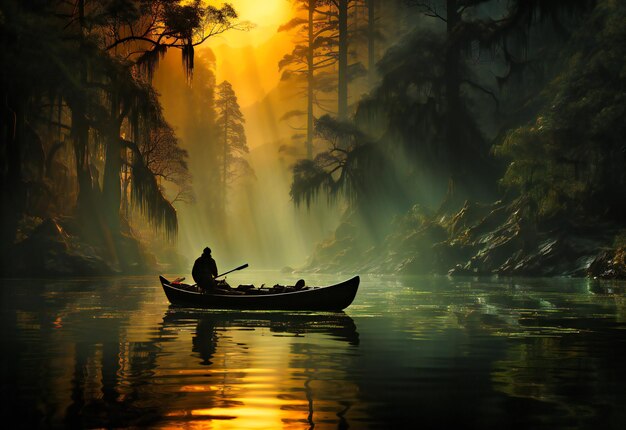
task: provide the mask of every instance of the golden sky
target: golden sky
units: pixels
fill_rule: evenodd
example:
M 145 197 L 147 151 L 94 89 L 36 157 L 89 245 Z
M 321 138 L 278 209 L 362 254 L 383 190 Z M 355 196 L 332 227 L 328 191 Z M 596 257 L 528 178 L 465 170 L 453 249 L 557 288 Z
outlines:
M 248 32 L 229 32 L 222 37 L 230 46 L 238 46 L 251 44 L 256 45 L 261 44 L 275 34 L 278 27 L 290 18 L 292 7 L 291 1 L 287 0 L 235 0 L 231 2 L 242 21 L 249 21 L 256 27 Z
M 291 0 L 235 0 L 231 3 L 238 13 L 241 21 L 248 21 L 255 26 L 248 31 L 229 31 L 208 41 L 205 45 L 212 49 L 216 56 L 216 77 L 218 83 L 224 80 L 231 82 L 239 100 L 240 106 L 244 108 L 257 102 L 275 87 L 281 78 L 278 68 L 278 61 L 291 50 L 292 44 L 291 39 L 293 35 L 283 32 L 277 33 L 278 27 L 289 20 L 293 12 Z M 197 53 L 202 56 L 202 47 Z

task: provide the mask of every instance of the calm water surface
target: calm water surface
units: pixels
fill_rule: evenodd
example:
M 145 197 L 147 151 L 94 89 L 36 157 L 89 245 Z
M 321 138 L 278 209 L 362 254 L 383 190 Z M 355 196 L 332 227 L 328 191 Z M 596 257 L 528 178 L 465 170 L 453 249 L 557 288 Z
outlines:
M 20 428 L 262 428 L 475 428 L 626 428 L 626 285 L 582 280 L 516 280 L 364 277 L 355 301 L 344 313 L 240 312 L 170 308 L 156 276 L 53 281 L 0 280 L 2 417 L 5 424 L 16 418 Z M 240 273 L 230 283 L 267 279 L 267 283 L 292 280 L 278 273 Z M 324 285 L 344 277 L 307 277 L 308 284 Z

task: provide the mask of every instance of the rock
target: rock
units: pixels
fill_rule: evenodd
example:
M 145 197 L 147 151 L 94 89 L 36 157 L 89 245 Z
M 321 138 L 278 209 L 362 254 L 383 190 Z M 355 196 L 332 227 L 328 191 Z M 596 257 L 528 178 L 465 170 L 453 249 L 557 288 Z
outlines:
M 432 246 L 433 262 L 433 270 L 435 273 L 453 275 L 457 273 L 460 267 L 462 268 L 477 251 L 477 246 L 470 244 L 465 244 L 456 240 L 437 243 Z
M 609 223 L 601 224 L 592 220 L 569 220 L 562 214 L 558 217 L 539 221 L 528 217 L 530 202 L 521 198 L 508 203 L 499 201 L 489 205 L 466 202 L 456 214 L 438 219 L 417 205 L 393 221 L 391 232 L 382 243 L 364 243 L 358 231 L 367 226 L 344 221 L 332 237 L 318 245 L 308 267 L 324 271 L 351 271 L 363 273 L 446 274 L 453 276 L 499 275 L 508 276 L 591 276 L 614 279 L 626 277 L 626 232 L 621 235 L 625 238 L 618 244 L 619 229 Z
M 485 205 L 466 201 L 462 209 L 449 220 L 448 227 L 449 234 L 453 237 L 458 235 L 469 228 L 474 226 L 485 219 L 488 214 L 493 213 L 493 205 Z
M 121 271 L 125 273 L 144 273 L 155 272 L 157 265 L 156 257 L 152 254 L 134 237 L 130 234 L 121 234 L 117 239 L 117 256 Z
M 25 238 L 14 246 L 13 251 L 9 257 L 11 264 L 9 268 L 11 274 L 25 276 L 39 275 L 52 276 L 113 274 L 112 268 L 100 255 L 97 249 L 82 243 L 75 237 L 69 235 L 58 220 L 49 218 L 44 220 Z
M 22 276 L 39 276 L 108 275 L 122 273 L 152 273 L 158 266 L 156 258 L 130 233 L 122 234 L 112 237 L 105 247 L 83 240 L 80 234 L 81 228 L 73 218 L 65 218 L 47 218 L 38 223 L 29 222 L 18 237 L 22 239 L 12 247 L 3 270 L 7 275 Z
M 515 211 L 510 207 L 503 204 L 502 202 L 498 201 L 490 208 L 489 213 L 475 224 L 468 227 L 465 234 L 466 238 L 466 241 L 472 241 L 479 240 L 482 236 L 502 229 L 505 225 L 509 224 L 515 220 Z
M 460 264 L 458 264 L 448 271 L 448 275 L 451 276 L 475 276 L 476 272 L 468 267 Z
M 350 222 L 344 221 L 339 225 L 335 231 L 335 240 L 351 239 L 355 238 L 357 234 L 357 230 L 355 226 Z
M 595 278 L 608 279 L 626 279 L 626 247 L 619 247 L 619 248 L 603 250 L 591 262 L 587 271 L 587 275 Z

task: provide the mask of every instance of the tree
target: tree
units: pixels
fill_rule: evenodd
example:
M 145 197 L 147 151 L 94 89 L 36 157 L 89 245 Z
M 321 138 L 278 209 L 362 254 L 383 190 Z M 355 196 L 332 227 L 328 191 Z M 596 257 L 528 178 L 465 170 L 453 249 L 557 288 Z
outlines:
M 202 43 L 211 37 L 233 28 L 244 28 L 238 26 L 236 11 L 228 3 L 219 8 L 204 4 L 199 0 L 185 3 L 169 0 L 151 0 L 137 10 L 135 2 L 122 1 L 110 4 L 106 10 L 108 19 L 104 20 L 107 31 L 103 31 L 106 51 L 112 54 L 114 58 L 123 59 L 136 71 L 142 72 L 146 79 L 150 80 L 160 57 L 170 48 L 180 49 L 182 53 L 183 65 L 187 73 L 187 78 L 191 79 L 194 63 L 194 47 Z M 120 161 L 118 156 L 120 128 L 127 115 L 131 123 L 136 121 L 141 114 L 132 112 L 122 104 L 125 95 L 117 93 L 110 95 L 112 106 L 111 138 L 107 145 L 107 158 L 103 187 L 109 210 L 114 212 L 119 205 Z M 109 219 L 116 219 L 115 214 L 111 213 Z M 131 129 L 136 129 L 138 124 L 131 124 Z M 143 205 L 145 209 L 150 210 L 150 205 Z M 126 100 L 127 105 L 136 101 Z M 124 90 L 118 87 L 115 91 Z
M 363 222 L 369 239 L 380 240 L 386 236 L 390 224 L 388 216 L 395 209 L 399 186 L 384 148 L 348 121 L 341 122 L 329 115 L 325 115 L 316 120 L 315 133 L 328 144 L 328 149 L 317 154 L 313 160 L 300 160 L 293 166 L 293 179 L 290 191 L 290 195 L 295 205 L 299 206 L 304 202 L 308 209 L 314 201 L 322 195 L 326 197 L 328 204 L 334 203 L 340 198 L 349 204 L 346 212 L 357 216 Z
M 322 72 L 337 61 L 334 50 L 335 42 L 331 33 L 335 28 L 334 24 L 325 17 L 317 7 L 324 7 L 322 0 L 296 0 L 298 11 L 304 12 L 305 17 L 297 16 L 279 28 L 278 31 L 289 31 L 297 28 L 295 45 L 291 53 L 284 56 L 279 63 L 279 69 L 283 71 L 282 79 L 299 78 L 304 81 L 306 97 L 306 128 L 306 137 L 305 142 L 307 158 L 313 159 L 314 113 L 314 106 L 316 102 L 316 91 L 329 91 L 333 84 L 329 84 L 329 74 Z M 303 112 L 289 112 L 289 117 L 298 116 Z
M 498 103 L 494 91 L 474 80 L 467 61 L 476 44 L 481 48 L 494 52 L 499 49 L 503 54 L 501 59 L 512 73 L 521 60 L 512 55 L 511 47 L 520 37 L 527 38 L 532 24 L 540 20 L 548 20 L 559 27 L 559 13 L 587 6 L 591 2 L 587 0 L 533 1 L 518 0 L 509 2 L 503 7 L 490 0 L 466 0 L 424 1 L 415 0 L 410 3 L 418 7 L 425 16 L 436 20 L 445 26 L 441 47 L 443 56 L 440 98 L 432 106 L 444 120 L 442 129 L 439 133 L 443 138 L 444 151 L 448 153 L 450 178 L 448 199 L 454 209 L 467 197 L 477 197 L 492 179 L 487 175 L 486 181 L 470 182 L 478 169 L 484 171 L 493 170 L 487 156 L 487 144 L 468 105 L 468 92 L 480 92 Z
M 397 189 L 397 195 L 406 200 L 403 204 L 398 198 L 399 209 L 415 203 L 430 205 L 440 204 L 442 210 L 451 210 L 465 198 L 486 199 L 494 197 L 498 167 L 489 154 L 490 141 L 473 104 L 488 105 L 497 110 L 499 106 L 496 80 L 485 85 L 484 78 L 478 74 L 472 64 L 473 55 L 477 47 L 495 49 L 499 47 L 503 59 L 495 60 L 510 68 L 511 76 L 519 65 L 512 47 L 515 37 L 529 32 L 529 25 L 536 26 L 538 17 L 533 11 L 539 13 L 542 19 L 558 16 L 559 7 L 545 6 L 540 2 L 512 2 L 509 9 L 486 0 L 480 1 L 437 2 L 419 2 L 416 17 L 423 24 L 432 17 L 442 24 L 425 29 L 426 25 L 417 25 L 418 29 L 402 37 L 391 47 L 377 65 L 383 81 L 358 103 L 353 126 L 365 133 L 396 161 L 394 172 L 402 177 L 406 186 Z M 330 194 L 334 188 L 330 186 L 319 186 L 328 180 L 328 175 L 319 175 L 319 162 L 300 164 L 294 172 L 294 196 L 311 196 L 320 191 Z M 478 10 L 480 5 L 488 7 L 487 12 Z M 442 205 L 441 198 L 447 196 Z M 504 83 L 505 77 L 497 82 Z M 483 106 L 481 113 L 487 111 Z
M 340 121 L 346 121 L 348 114 L 348 8 L 349 0 L 331 0 L 337 10 L 338 42 L 338 50 L 337 54 L 338 60 L 338 101 L 337 116 Z
M 170 150 L 173 136 L 163 120 L 159 100 L 150 83 L 151 75 L 161 55 L 169 48 L 181 49 L 188 79 L 193 66 L 193 48 L 215 34 L 234 28 L 244 28 L 230 4 L 218 8 L 204 5 L 202 1 L 182 2 L 175 0 L 111 0 L 99 2 L 88 0 L 25 2 L 2 0 L 0 4 L 0 38 L 8 47 L 0 55 L 4 70 L 0 78 L 3 120 L 0 129 L 4 145 L 0 154 L 2 204 L 10 208 L 3 214 L 2 237 L 3 248 L 13 242 L 19 220 L 25 214 L 33 214 L 37 205 L 37 216 L 49 216 L 50 212 L 41 209 L 43 198 L 58 190 L 46 185 L 53 176 L 50 170 L 61 164 L 54 160 L 67 144 L 73 149 L 75 162 L 71 170 L 77 182 L 68 181 L 68 195 L 77 195 L 74 215 L 81 221 L 81 235 L 96 244 L 114 244 L 106 247 L 114 254 L 121 248 L 121 202 L 131 184 L 130 197 L 154 227 L 175 234 L 177 226 L 176 212 L 164 193 L 159 177 L 174 165 L 161 170 L 142 152 L 149 137 L 168 136 Z M 186 183 L 183 153 L 174 151 L 177 181 L 181 187 Z
M 377 0 L 366 0 L 368 16 L 367 23 L 367 44 L 368 60 L 367 64 L 368 80 L 368 84 L 370 88 L 373 88 L 376 80 L 376 72 L 375 68 L 376 56 L 376 40 L 378 37 L 378 33 L 376 19 Z
M 182 149 L 179 145 L 178 139 L 170 125 L 164 121 L 161 125 L 151 131 L 147 138 L 142 140 L 139 149 L 147 167 L 157 179 L 161 186 L 170 185 L 174 186 L 173 195 L 169 200 L 174 204 L 178 202 L 191 203 L 195 200 L 191 188 L 191 176 L 188 169 L 187 162 L 188 154 L 186 150 Z
M 243 176 L 253 174 L 251 168 L 246 160 L 242 156 L 249 152 L 244 126 L 245 120 L 239 106 L 236 95 L 230 83 L 224 80 L 217 88 L 217 98 L 216 103 L 217 119 L 216 123 L 217 129 L 217 140 L 222 149 L 221 154 L 221 172 L 220 183 L 222 211 L 225 212 L 227 204 L 227 192 L 230 185 L 239 178 Z
M 624 113 L 626 77 L 623 73 L 623 60 L 626 56 L 626 46 L 622 42 L 626 34 L 623 22 L 626 17 L 626 4 L 601 0 L 575 33 L 567 48 L 561 50 L 562 72 L 555 77 L 539 99 L 543 105 L 533 120 L 509 131 L 501 142 L 494 146 L 494 154 L 507 160 L 507 168 L 501 182 L 507 189 L 515 191 L 532 203 L 535 210 L 532 215 L 544 220 L 549 218 L 582 220 L 590 216 L 623 224 L 626 214 L 626 161 L 623 139 L 626 128 L 623 118 Z
M 383 159 L 376 146 L 366 135 L 349 122 L 340 122 L 327 114 L 316 120 L 316 134 L 330 144 L 328 150 L 317 154 L 314 160 L 299 160 L 295 165 L 293 171 L 293 180 L 290 193 L 292 199 L 297 206 L 304 202 L 308 208 L 320 193 L 325 193 L 330 202 L 341 196 L 352 203 L 363 203 L 368 193 L 375 194 L 375 190 L 381 182 L 381 176 L 374 177 L 368 173 L 374 170 L 383 171 L 380 164 Z
M 25 2 L 1 1 L 0 6 L 0 39 L 6 48 L 0 54 L 3 72 L 0 76 L 1 121 L 0 128 L 2 147 L 0 154 L 0 188 L 2 205 L 5 209 L 2 215 L 1 240 L 3 251 L 14 242 L 19 220 L 25 214 L 34 214 L 35 196 L 45 194 L 49 197 L 51 190 L 46 184 L 40 172 L 58 149 L 51 150 L 56 145 L 49 145 L 42 137 L 41 125 L 56 122 L 55 128 L 65 131 L 71 127 L 62 124 L 64 107 L 63 100 L 72 97 L 86 105 L 91 95 L 82 84 L 78 59 L 76 39 L 66 39 L 61 19 L 55 15 L 55 2 Z M 82 165 L 81 153 L 76 155 L 77 165 Z M 78 131 L 78 122 L 72 131 Z M 92 52 L 86 51 L 84 55 L 89 56 Z M 32 176 L 29 171 L 37 173 Z
M 160 58 L 171 48 L 181 49 L 183 65 L 190 79 L 192 74 L 194 65 L 194 48 L 210 38 L 232 29 L 245 30 L 250 29 L 251 23 L 237 21 L 238 15 L 232 5 L 225 3 L 220 8 L 206 4 L 201 0 L 193 0 L 189 2 L 182 2 L 174 0 L 146 0 L 139 5 L 134 0 L 119 0 L 104 4 L 105 21 L 108 30 L 105 34 L 106 38 L 106 50 L 138 65 L 150 78 Z

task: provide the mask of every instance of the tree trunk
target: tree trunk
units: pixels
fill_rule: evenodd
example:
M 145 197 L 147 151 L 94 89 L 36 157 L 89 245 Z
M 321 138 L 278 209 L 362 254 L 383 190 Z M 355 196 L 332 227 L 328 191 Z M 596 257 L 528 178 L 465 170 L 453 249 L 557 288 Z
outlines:
M 368 49 L 368 84 L 371 90 L 374 86 L 376 81 L 375 58 L 375 47 L 376 29 L 375 16 L 376 0 L 367 0 L 368 16 L 368 27 L 367 31 Z
M 6 105 L 3 110 L 3 115 L 7 120 L 6 126 L 3 125 L 4 150 L 1 177 L 2 177 L 1 188 L 3 209 L 0 219 L 2 223 L 0 227 L 2 244 L 1 243 L 3 253 L 13 244 L 19 221 L 25 209 L 26 199 L 21 169 L 22 165 L 20 151 L 26 126 L 24 100 L 28 96 L 22 94 L 12 98 L 6 95 Z
M 121 154 L 122 148 L 120 134 L 121 119 L 113 116 L 106 131 L 106 159 L 103 178 L 103 196 L 104 210 L 106 214 L 106 222 L 110 229 L 110 233 L 114 235 L 120 232 L 121 183 L 121 175 L 122 159 Z
M 225 220 L 226 206 L 227 183 L 228 161 L 228 136 L 229 118 L 229 114 L 228 116 L 230 106 L 227 103 L 224 110 L 224 121 L 223 162 L 222 169 L 221 204 L 221 210 L 224 221 Z
M 311 160 L 313 157 L 313 130 L 314 122 L 313 109 L 314 87 L 314 54 L 313 39 L 314 35 L 313 22 L 316 0 L 309 0 L 308 17 L 308 41 L 307 64 L 307 128 L 306 145 L 307 159 Z
M 348 102 L 348 78 L 347 74 L 348 62 L 348 0 L 339 0 L 338 21 L 339 38 L 338 57 L 338 120 L 343 121 L 347 120 Z
M 76 205 L 78 214 L 81 215 L 92 212 L 94 208 L 93 192 L 94 192 L 91 173 L 89 167 L 88 141 L 89 137 L 89 127 L 84 116 L 84 111 L 79 103 L 76 105 L 71 105 L 72 119 L 72 133 L 74 148 L 75 161 L 78 189 L 78 193 Z
M 460 50 L 459 42 L 453 39 L 453 32 L 460 20 L 460 16 L 457 7 L 457 0 L 447 0 L 447 47 L 445 59 L 445 70 L 444 74 L 445 82 L 446 112 L 446 143 L 449 160 L 449 167 L 451 170 L 451 179 L 455 184 L 463 176 L 461 160 L 464 158 L 462 152 L 462 131 L 463 125 L 460 117 L 462 110 L 460 95 L 460 76 L 459 72 Z
M 89 125 L 86 118 L 86 106 L 80 94 L 78 97 L 68 97 L 67 102 L 71 111 L 72 126 L 71 131 L 74 147 L 78 192 L 76 204 L 77 215 L 86 219 L 91 219 L 97 211 L 95 205 L 93 179 L 90 171 L 88 146 L 89 142 Z M 78 9 L 78 17 L 80 25 L 80 35 L 79 33 L 81 48 L 84 43 L 83 29 L 85 28 L 84 4 L 84 0 L 79 0 L 77 5 Z M 81 61 L 77 72 L 79 80 L 84 83 L 87 79 L 87 65 L 85 61 Z

